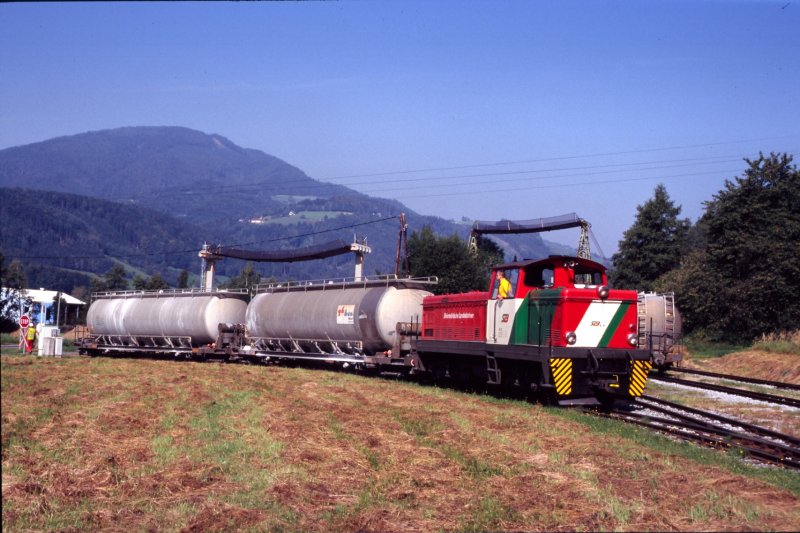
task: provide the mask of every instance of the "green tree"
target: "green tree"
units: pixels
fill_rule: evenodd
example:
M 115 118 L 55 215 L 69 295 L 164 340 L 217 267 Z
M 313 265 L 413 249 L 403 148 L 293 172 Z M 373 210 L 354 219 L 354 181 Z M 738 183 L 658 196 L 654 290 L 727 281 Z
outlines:
M 147 290 L 148 283 L 148 279 L 141 275 L 136 273 L 131 281 L 131 283 L 133 290 L 142 291 Z
M 116 264 L 104 274 L 102 278 L 96 278 L 91 280 L 91 292 L 119 291 L 128 290 L 129 288 L 126 272 L 124 268 L 120 264 Z
M 23 266 L 21 262 L 15 259 L 6 268 L 4 256 L 0 252 L 0 287 L 4 288 L 0 294 L 0 332 L 7 333 L 14 331 L 18 328 L 17 319 L 23 309 L 27 309 L 32 303 L 30 298 L 25 295 L 25 287 L 27 282 Z
M 177 284 L 176 288 L 181 289 L 185 289 L 189 287 L 188 283 L 189 277 L 189 272 L 184 268 L 180 273 L 177 280 Z
M 169 284 L 163 279 L 160 273 L 156 273 L 149 278 L 147 285 L 147 290 L 161 290 L 170 288 Z
M 237 276 L 230 278 L 229 282 L 220 286 L 224 288 L 235 289 L 247 289 L 260 283 L 262 278 L 261 274 L 256 271 L 252 263 L 248 262 L 245 265 Z
M 679 266 L 681 257 L 687 246 L 687 237 L 691 224 L 689 219 L 678 219 L 682 208 L 671 201 L 664 185 L 660 183 L 655 189 L 653 197 L 643 204 L 637 207 L 637 215 L 633 226 L 628 229 L 619 243 L 619 250 L 612 258 L 615 268 L 612 272 L 610 281 L 613 287 L 649 291 L 653 290 L 654 282 L 661 276 Z
M 156 273 L 148 279 L 140 275 L 136 274 L 131 282 L 134 290 L 151 291 L 166 289 L 170 288 L 160 274 Z
M 437 294 L 457 293 L 473 290 L 487 290 L 491 266 L 503 262 L 503 253 L 494 242 L 483 237 L 479 238 L 477 255 L 470 252 L 466 244 L 456 234 L 449 237 L 437 237 L 429 226 L 424 226 L 420 232 L 413 232 L 408 242 L 410 271 L 412 276 L 438 276 L 439 284 L 430 289 Z
M 792 331 L 800 328 L 800 300 L 796 297 L 800 284 L 800 263 L 797 251 L 800 233 L 800 175 L 789 154 L 777 155 L 773 153 L 766 157 L 762 154 L 755 160 L 745 160 L 748 165 L 743 177 L 726 180 L 724 188 L 709 201 L 700 223 L 704 229 L 705 247 L 688 256 L 679 270 L 668 275 L 657 284 L 661 287 L 674 290 L 688 329 L 701 331 L 711 338 L 742 341 L 749 341 L 763 334 L 775 331 Z

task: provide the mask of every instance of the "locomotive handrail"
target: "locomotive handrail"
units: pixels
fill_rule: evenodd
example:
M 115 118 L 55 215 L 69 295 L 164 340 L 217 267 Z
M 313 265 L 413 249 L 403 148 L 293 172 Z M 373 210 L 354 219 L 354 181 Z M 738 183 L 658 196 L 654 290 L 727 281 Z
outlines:
M 375 276 L 366 276 L 359 280 L 351 278 L 340 278 L 296 281 L 274 282 L 259 284 L 254 287 L 254 292 L 281 292 L 311 290 L 332 290 L 337 289 L 387 286 L 438 285 L 438 276 L 418 277 L 402 277 L 392 274 Z
M 91 294 L 92 299 L 109 297 L 146 296 L 170 296 L 193 295 L 202 295 L 206 294 L 221 295 L 229 294 L 232 295 L 241 295 L 245 296 L 249 293 L 248 289 L 216 289 L 206 290 L 198 288 L 186 288 L 182 289 L 139 290 L 109 291 L 95 292 Z

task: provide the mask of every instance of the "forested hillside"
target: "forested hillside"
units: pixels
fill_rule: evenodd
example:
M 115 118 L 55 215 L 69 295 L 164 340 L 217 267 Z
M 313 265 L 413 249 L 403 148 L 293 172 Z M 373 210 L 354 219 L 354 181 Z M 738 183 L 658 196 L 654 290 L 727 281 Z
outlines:
M 91 275 L 104 272 L 118 262 L 143 272 L 160 272 L 170 279 L 175 279 L 182 268 L 197 270 L 196 250 L 202 238 L 202 232 L 199 228 L 152 210 L 70 194 L 19 189 L 1 188 L 2 212 L 0 216 L 0 239 L 4 255 L 9 259 L 22 258 L 30 284 L 69 292 L 73 286 L 88 286 Z

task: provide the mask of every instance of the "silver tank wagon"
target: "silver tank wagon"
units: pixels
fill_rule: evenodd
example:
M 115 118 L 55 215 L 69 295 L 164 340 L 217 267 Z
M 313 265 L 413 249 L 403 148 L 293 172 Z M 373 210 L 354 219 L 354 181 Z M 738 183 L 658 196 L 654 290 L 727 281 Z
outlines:
M 682 359 L 681 331 L 682 327 L 680 313 L 674 302 L 674 293 L 638 293 L 639 338 L 639 346 L 651 350 L 654 363 L 660 367 L 665 367 L 675 363 L 679 363 Z
M 247 309 L 247 329 L 250 337 L 268 339 L 289 339 L 295 341 L 313 341 L 358 344 L 360 352 L 370 355 L 390 349 L 396 340 L 398 322 L 419 322 L 422 314 L 422 299 L 432 294 L 415 284 L 382 280 L 343 283 L 339 282 L 299 283 L 282 286 L 273 285 L 254 297 Z
M 94 335 L 112 337 L 131 337 L 190 338 L 192 347 L 212 343 L 217 337 L 219 323 L 244 323 L 247 304 L 243 299 L 247 295 L 236 292 L 207 292 L 185 291 L 141 292 L 128 291 L 116 293 L 99 293 L 90 307 L 87 317 L 87 324 Z

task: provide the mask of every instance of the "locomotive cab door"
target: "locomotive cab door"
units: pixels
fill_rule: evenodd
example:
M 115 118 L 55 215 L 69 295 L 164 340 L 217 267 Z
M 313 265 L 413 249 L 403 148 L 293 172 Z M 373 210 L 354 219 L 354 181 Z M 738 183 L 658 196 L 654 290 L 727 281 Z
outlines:
M 487 303 L 487 323 L 486 338 L 488 344 L 501 344 L 506 345 L 510 343 L 512 330 L 516 313 L 522 303 L 522 299 L 514 297 L 518 288 L 519 274 L 518 268 L 504 270 L 495 270 L 492 277 L 492 284 L 491 297 Z M 497 272 L 503 272 L 511 287 L 506 298 L 499 298 L 500 280 Z

